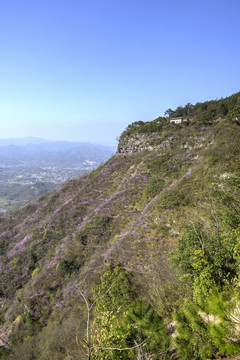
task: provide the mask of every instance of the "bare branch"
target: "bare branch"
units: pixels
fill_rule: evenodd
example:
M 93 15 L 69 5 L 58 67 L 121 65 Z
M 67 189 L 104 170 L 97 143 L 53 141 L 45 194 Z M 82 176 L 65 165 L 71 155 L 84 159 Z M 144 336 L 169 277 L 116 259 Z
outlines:
M 89 303 L 86 297 L 81 290 L 82 289 L 77 288 L 80 294 L 83 298 L 85 302 L 87 310 L 87 330 L 86 328 L 87 339 L 86 343 L 88 350 L 88 359 L 90 360 L 91 358 L 91 347 L 90 330 L 90 313 L 91 309 L 89 305 Z
M 204 251 L 204 249 L 205 245 L 202 233 L 201 231 L 200 237 L 197 231 L 194 223 L 192 221 L 191 223 L 193 228 L 200 242 L 202 249 L 203 253 Z
M 84 299 L 88 312 L 90 309 L 89 304 L 85 296 L 81 290 L 82 289 L 77 288 L 80 294 L 83 298 Z
M 102 350 L 113 350 L 122 351 L 131 350 L 135 348 L 139 348 L 140 347 L 146 343 L 150 336 L 150 334 L 147 339 L 146 339 L 141 343 L 131 347 L 121 348 L 110 348 L 112 347 L 106 348 L 98 346 L 94 346 L 92 347 L 93 349 Z
M 87 322 L 86 335 L 86 341 L 83 339 L 80 340 L 86 345 L 88 354 L 88 360 L 92 360 L 92 351 L 96 349 L 97 353 L 94 357 L 95 360 L 98 358 L 101 350 L 124 351 L 135 349 L 136 349 L 140 350 L 146 343 L 151 334 L 142 342 L 139 344 L 134 345 L 136 346 L 121 348 L 117 348 L 97 346 L 92 345 L 91 338 L 90 315 L 93 308 L 99 300 L 100 300 L 105 297 L 110 290 L 113 285 L 113 283 L 106 291 L 103 295 L 98 298 L 91 304 L 90 302 L 84 294 L 82 290 L 76 285 L 76 288 L 81 296 L 84 300 L 86 306 L 87 312 L 87 319 L 86 324 Z M 77 336 L 76 337 L 76 342 L 79 347 L 80 345 L 79 340 Z
M 110 290 L 113 285 L 112 283 L 111 286 L 107 289 L 105 293 L 94 301 L 90 307 L 90 309 L 92 309 L 98 301 L 104 298 Z

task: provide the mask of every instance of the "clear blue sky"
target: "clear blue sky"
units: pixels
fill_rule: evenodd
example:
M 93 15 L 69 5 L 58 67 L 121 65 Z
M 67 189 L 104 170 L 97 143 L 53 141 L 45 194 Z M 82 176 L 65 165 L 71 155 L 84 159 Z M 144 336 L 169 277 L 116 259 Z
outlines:
M 0 2 L 0 138 L 31 136 L 112 144 L 129 123 L 139 120 L 150 120 L 162 115 L 167 108 L 228 96 L 240 90 L 240 29 L 239 31 L 240 0 L 122 0 L 8 0 Z

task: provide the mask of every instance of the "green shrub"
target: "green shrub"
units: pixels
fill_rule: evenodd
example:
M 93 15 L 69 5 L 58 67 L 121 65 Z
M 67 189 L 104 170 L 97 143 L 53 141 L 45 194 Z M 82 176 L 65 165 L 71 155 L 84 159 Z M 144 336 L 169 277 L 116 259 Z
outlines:
M 144 198 L 145 196 L 146 200 L 149 200 L 153 198 L 163 190 L 165 182 L 165 179 L 160 177 L 155 178 L 154 176 L 148 183 L 144 190 Z
M 5 320 L 4 316 L 1 312 L 0 315 L 0 325 L 3 324 L 4 324 Z
M 181 206 L 187 206 L 192 203 L 194 199 L 192 190 L 190 184 L 186 184 L 182 183 L 181 185 L 175 187 L 175 188 L 167 190 L 167 191 L 162 194 L 161 199 L 160 206 L 166 209 L 173 208 Z
M 9 358 L 10 352 L 11 351 L 7 349 L 2 346 L 0 346 L 0 359 L 3 360 Z
M 78 267 L 73 259 L 68 259 L 70 260 L 61 260 L 58 265 L 57 267 L 57 271 L 59 272 L 61 276 L 66 276 L 64 275 L 70 274 L 78 268 Z
M 81 244 L 85 246 L 87 243 L 87 235 L 81 232 L 78 232 L 75 237 L 76 241 L 80 242 Z
M 109 223 L 111 219 L 109 216 L 105 215 L 102 216 L 98 218 L 97 218 L 95 222 L 96 226 L 100 227 L 101 229 L 105 229 Z

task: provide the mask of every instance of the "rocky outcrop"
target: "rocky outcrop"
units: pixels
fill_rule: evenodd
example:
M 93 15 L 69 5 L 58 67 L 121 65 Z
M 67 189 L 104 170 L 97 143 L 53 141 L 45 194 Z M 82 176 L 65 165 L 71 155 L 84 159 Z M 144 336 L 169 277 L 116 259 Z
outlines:
M 212 145 L 214 141 L 209 141 L 210 134 L 208 133 L 198 136 L 189 137 L 187 141 L 182 142 L 180 137 L 173 136 L 163 137 L 160 132 L 150 134 L 135 132 L 136 133 L 127 134 L 123 133 L 119 140 L 118 149 L 118 154 L 130 154 L 137 153 L 145 151 L 159 151 L 169 149 L 171 144 L 180 139 L 181 143 L 179 146 L 182 149 L 188 150 L 195 149 L 199 149 L 208 145 Z
M 120 138 L 118 146 L 118 153 L 121 154 L 128 154 L 142 152 L 147 150 L 148 151 L 155 151 L 164 150 L 170 147 L 170 143 L 174 142 L 174 137 L 170 137 L 167 139 L 159 143 L 159 135 L 158 133 L 154 133 L 150 135 L 138 133 L 134 133 L 136 134 L 131 134 L 131 136 L 125 136 Z

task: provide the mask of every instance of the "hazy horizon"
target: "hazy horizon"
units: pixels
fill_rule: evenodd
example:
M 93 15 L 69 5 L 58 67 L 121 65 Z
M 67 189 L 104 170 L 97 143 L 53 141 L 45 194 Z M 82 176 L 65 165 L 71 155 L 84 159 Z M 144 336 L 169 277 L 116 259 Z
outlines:
M 27 136 L 25 137 L 20 137 L 8 138 L 0 137 L 0 146 L 2 146 L 2 142 L 11 143 L 15 143 L 20 142 L 18 143 L 29 141 L 28 145 L 29 144 L 35 144 L 49 142 L 55 142 L 78 143 L 84 145 L 84 144 L 89 145 L 96 145 L 116 148 L 117 146 L 117 140 L 115 144 L 111 144 L 103 143 L 80 141 L 76 140 L 74 141 L 63 139 L 53 140 L 55 139 L 37 137 L 33 136 Z

